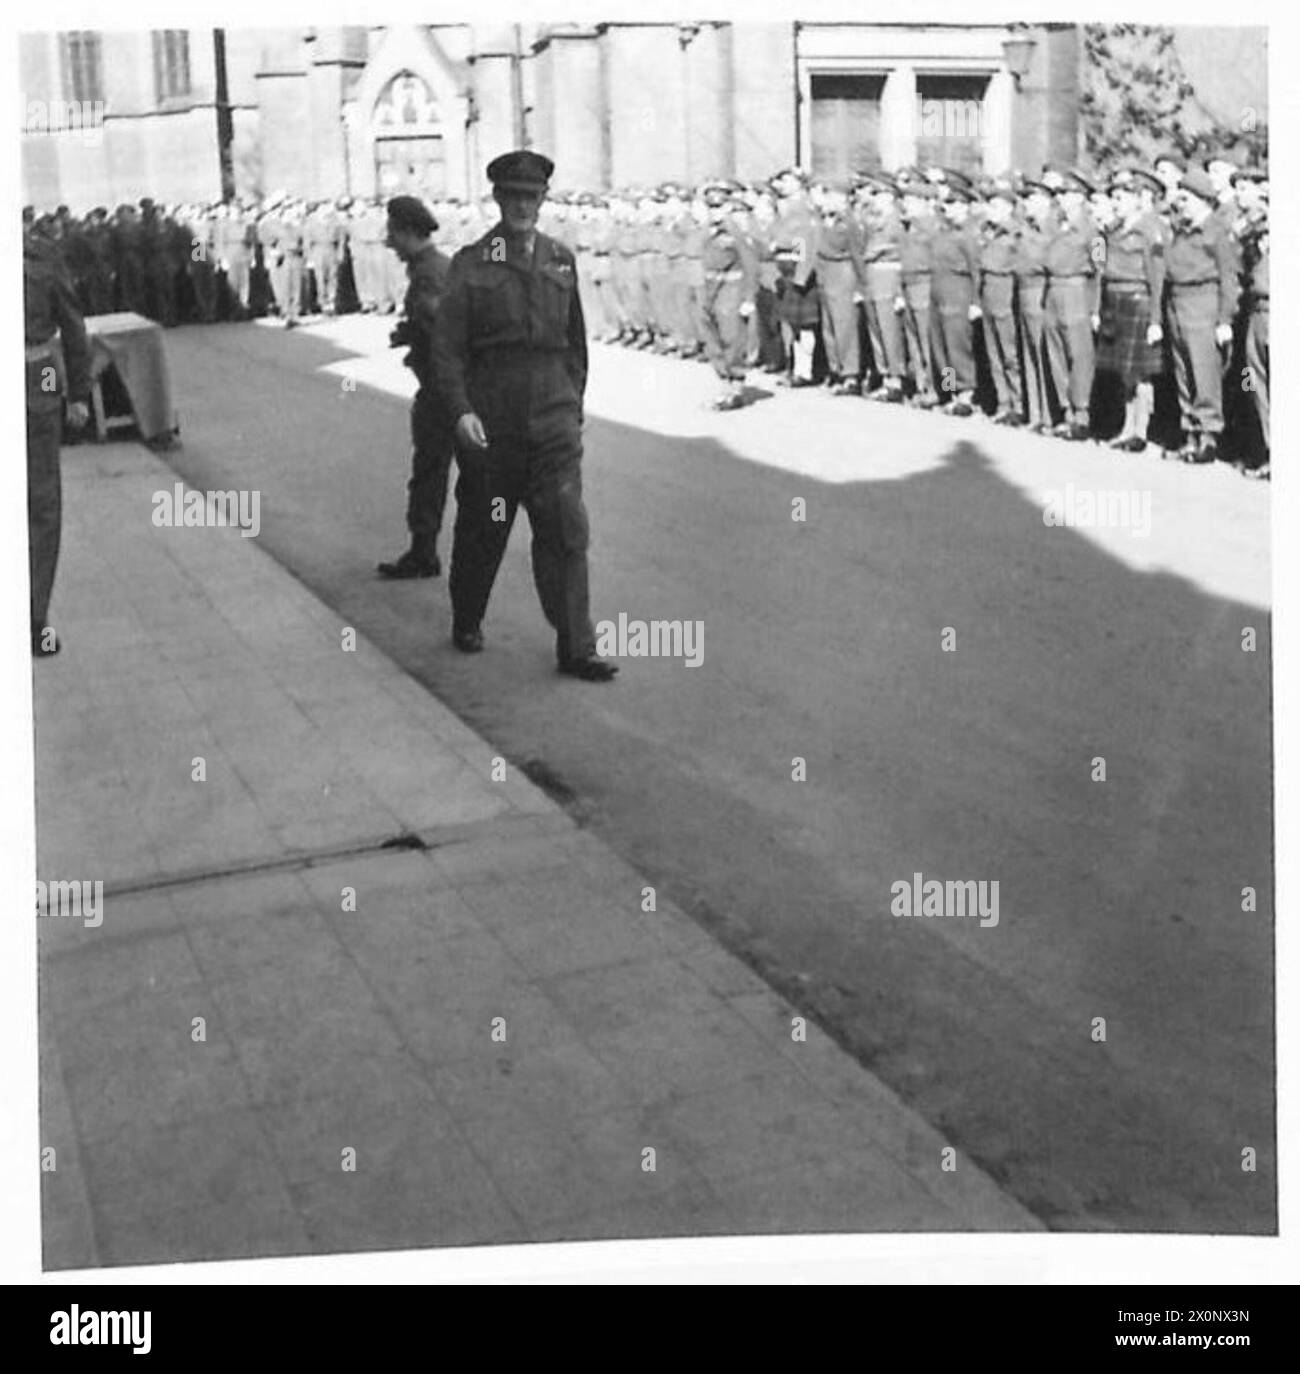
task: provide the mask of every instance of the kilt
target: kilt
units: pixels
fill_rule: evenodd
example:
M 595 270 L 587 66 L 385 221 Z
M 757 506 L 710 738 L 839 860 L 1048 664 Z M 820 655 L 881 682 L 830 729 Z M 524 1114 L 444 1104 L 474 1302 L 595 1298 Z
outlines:
M 1146 331 L 1153 322 L 1159 323 L 1158 314 L 1153 314 L 1149 291 L 1144 284 L 1104 281 L 1100 313 L 1100 327 L 1097 344 L 1096 370 L 1115 373 L 1129 389 L 1164 372 L 1163 344 L 1149 345 L 1146 341 Z
M 811 277 L 807 285 L 801 289 L 784 270 L 776 283 L 777 309 L 778 318 L 788 327 L 796 331 L 815 328 L 821 323 L 821 294 L 815 274 Z

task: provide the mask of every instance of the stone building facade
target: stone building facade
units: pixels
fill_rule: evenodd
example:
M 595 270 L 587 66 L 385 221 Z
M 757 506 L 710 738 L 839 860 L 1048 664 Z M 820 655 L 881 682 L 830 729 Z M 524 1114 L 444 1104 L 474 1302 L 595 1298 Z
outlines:
M 24 113 L 22 173 L 26 201 L 82 208 L 150 195 L 168 202 L 280 191 L 308 197 L 359 194 L 479 195 L 486 161 L 505 148 L 527 143 L 555 158 L 558 189 L 603 189 L 724 175 L 756 179 L 792 162 L 828 175 L 930 162 L 994 172 L 1076 160 L 1081 40 L 1077 26 L 710 23 L 426 25 L 268 30 L 40 33 L 19 37 Z

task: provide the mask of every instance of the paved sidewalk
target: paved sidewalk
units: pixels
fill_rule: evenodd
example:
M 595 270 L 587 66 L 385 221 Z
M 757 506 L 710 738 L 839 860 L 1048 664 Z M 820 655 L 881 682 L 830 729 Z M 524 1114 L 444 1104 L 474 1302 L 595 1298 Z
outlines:
M 642 911 L 645 881 L 509 765 L 496 781 L 493 749 L 362 638 L 348 653 L 340 620 L 237 529 L 153 527 L 152 495 L 174 487 L 173 472 L 142 447 L 67 449 L 63 553 L 52 611 L 64 652 L 36 666 L 38 879 L 103 880 L 102 925 L 59 914 L 40 917 L 42 1145 L 56 1148 L 57 1171 L 42 1175 L 47 1268 L 477 1243 L 783 1231 L 1030 1230 L 1040 1225 L 958 1150 L 954 1172 L 942 1169 L 945 1141 L 811 1023 L 804 1043 L 791 1038 L 793 1008 L 670 903 Z

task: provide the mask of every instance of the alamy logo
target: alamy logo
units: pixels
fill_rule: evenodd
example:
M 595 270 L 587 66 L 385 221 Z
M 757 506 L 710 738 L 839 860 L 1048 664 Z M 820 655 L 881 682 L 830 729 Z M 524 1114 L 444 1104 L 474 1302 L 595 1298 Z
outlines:
M 920 872 L 915 872 L 910 880 L 897 880 L 891 886 L 891 911 L 894 916 L 961 918 L 979 916 L 981 927 L 996 927 L 999 921 L 999 881 L 976 880 L 944 881 L 933 879 L 925 880 Z
M 1068 484 L 1063 491 L 1049 491 L 1044 505 L 1043 522 L 1046 526 L 1128 528 L 1134 537 L 1148 537 L 1151 530 L 1151 492 L 1118 489 L 1076 490 L 1073 484 Z
M 51 1317 L 50 1343 L 69 1345 L 132 1345 L 134 1354 L 148 1354 L 151 1349 L 151 1312 L 126 1311 L 110 1312 L 89 1311 L 83 1312 L 74 1303 L 69 1311 L 55 1311 Z
M 53 880 L 48 882 L 36 880 L 38 916 L 70 917 L 83 920 L 85 927 L 92 928 L 101 926 L 103 918 L 103 880 Z
M 260 491 L 186 491 L 183 483 L 177 482 L 172 491 L 154 492 L 152 522 L 155 527 L 207 527 L 238 526 L 243 537 L 256 537 L 260 530 Z
M 603 657 L 681 657 L 687 666 L 698 666 L 702 663 L 704 628 L 702 621 L 629 620 L 626 613 L 620 613 L 617 624 L 606 619 L 596 625 L 596 652 Z

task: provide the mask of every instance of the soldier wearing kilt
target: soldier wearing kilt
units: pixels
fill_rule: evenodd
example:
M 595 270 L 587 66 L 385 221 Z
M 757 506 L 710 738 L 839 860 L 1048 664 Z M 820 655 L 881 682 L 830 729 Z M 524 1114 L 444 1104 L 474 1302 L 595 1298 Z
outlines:
M 1112 179 L 1110 191 L 1118 218 L 1106 234 L 1096 369 L 1116 374 L 1125 392 L 1125 416 L 1123 428 L 1109 446 L 1122 451 L 1143 452 L 1154 403 L 1153 378 L 1164 370 L 1160 311 L 1165 275 L 1163 228 L 1154 213 L 1154 198 L 1162 189 L 1157 179 L 1142 171 L 1121 171 Z
M 1266 456 L 1261 466 L 1244 468 L 1243 473 L 1253 478 L 1268 478 L 1270 473 L 1269 346 L 1269 313 L 1270 307 L 1268 182 L 1265 173 L 1238 173 L 1238 195 L 1244 217 L 1239 230 L 1242 247 L 1243 302 L 1246 324 L 1244 356 Z

